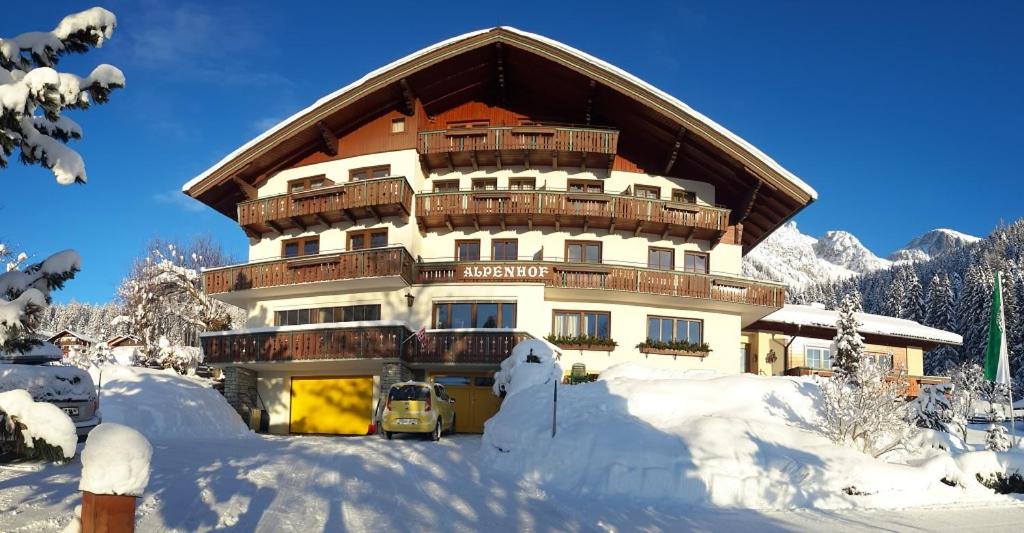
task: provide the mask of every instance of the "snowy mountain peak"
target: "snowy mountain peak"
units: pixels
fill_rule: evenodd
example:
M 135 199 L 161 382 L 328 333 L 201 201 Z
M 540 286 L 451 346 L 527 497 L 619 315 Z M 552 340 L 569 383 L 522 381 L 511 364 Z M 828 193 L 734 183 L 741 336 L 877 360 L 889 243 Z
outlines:
M 857 273 L 863 273 L 886 268 L 892 265 L 889 261 L 878 257 L 868 249 L 851 233 L 844 231 L 828 231 L 815 243 L 814 250 L 819 258 Z
M 892 261 L 925 261 L 981 240 L 980 238 L 950 229 L 940 228 L 928 232 L 911 240 L 906 246 L 892 253 L 888 258 Z

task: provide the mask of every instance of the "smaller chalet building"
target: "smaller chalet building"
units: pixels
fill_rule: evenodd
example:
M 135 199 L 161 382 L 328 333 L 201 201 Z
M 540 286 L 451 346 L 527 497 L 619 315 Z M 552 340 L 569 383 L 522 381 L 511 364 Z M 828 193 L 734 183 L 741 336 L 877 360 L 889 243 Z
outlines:
M 91 337 L 68 329 L 66 329 L 46 339 L 47 342 L 57 345 L 66 357 L 70 354 L 71 350 L 80 348 L 85 349 L 100 342 L 96 339 Z
M 766 375 L 830 375 L 838 312 L 815 305 L 786 305 L 781 309 L 759 320 L 745 329 L 743 336 L 744 349 L 754 373 Z M 947 382 L 949 378 L 924 375 L 924 353 L 943 345 L 958 346 L 962 345 L 962 337 L 954 333 L 922 325 L 914 321 L 859 312 L 856 317 L 862 325 L 858 330 L 864 339 L 867 354 L 894 371 L 901 368 L 906 370 L 909 383 L 908 396 L 917 396 L 921 385 Z

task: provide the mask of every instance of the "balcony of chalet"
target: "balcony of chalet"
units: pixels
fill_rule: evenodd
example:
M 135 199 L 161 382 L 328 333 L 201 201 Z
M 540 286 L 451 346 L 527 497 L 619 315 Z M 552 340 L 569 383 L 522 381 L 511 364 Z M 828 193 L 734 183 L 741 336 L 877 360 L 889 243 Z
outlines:
M 207 293 L 229 303 L 244 298 L 243 294 L 258 290 L 261 296 L 318 294 L 340 289 L 339 283 L 343 281 L 346 290 L 384 289 L 406 286 L 414 281 L 414 259 L 403 246 L 372 249 L 268 260 L 227 266 L 204 270 L 204 288 Z
M 201 342 L 206 362 L 213 364 L 244 363 L 253 364 L 285 362 L 365 359 L 402 359 L 414 367 L 436 367 L 454 364 L 465 365 L 478 365 L 482 368 L 495 368 L 506 358 L 517 343 L 533 336 L 520 330 L 435 330 L 425 332 L 423 345 L 413 337 L 413 332 L 403 324 L 380 322 L 380 325 L 347 325 L 343 324 L 304 326 L 290 326 L 233 332 L 215 332 L 203 334 Z
M 785 285 L 728 275 L 645 268 L 635 266 L 544 261 L 518 261 L 496 262 L 479 261 L 475 262 L 431 262 L 417 264 L 416 284 L 445 283 L 475 283 L 530 282 L 543 283 L 549 296 L 556 298 L 576 299 L 580 296 L 573 291 L 594 289 L 602 291 L 587 297 L 593 299 L 644 304 L 680 305 L 682 299 L 688 300 L 690 306 L 695 301 L 702 301 L 702 306 L 712 310 L 725 310 L 742 314 L 751 321 L 785 305 Z
M 384 177 L 329 186 L 245 201 L 237 205 L 239 224 L 249 233 L 262 234 L 272 231 L 280 233 L 297 228 L 303 230 L 320 224 L 329 226 L 342 221 L 357 222 L 362 219 L 373 218 L 380 220 L 388 216 L 401 216 L 407 218 L 411 212 L 413 192 L 412 187 L 404 177 Z
M 418 147 L 422 164 L 429 170 L 444 168 L 493 166 L 500 169 L 504 166 L 538 166 L 590 168 L 611 168 L 617 149 L 619 131 L 612 129 L 587 127 L 513 126 L 458 128 L 453 129 L 419 132 L 418 137 Z
M 616 194 L 539 190 L 465 190 L 450 192 L 422 193 L 417 195 L 416 219 L 420 229 L 465 227 L 498 226 L 503 229 L 508 226 L 535 226 L 554 227 L 557 232 L 563 227 L 582 228 L 584 232 L 594 227 L 611 231 L 633 231 L 636 235 L 648 233 L 674 237 L 713 240 L 721 239 L 729 227 L 730 210 L 696 203 L 643 198 Z

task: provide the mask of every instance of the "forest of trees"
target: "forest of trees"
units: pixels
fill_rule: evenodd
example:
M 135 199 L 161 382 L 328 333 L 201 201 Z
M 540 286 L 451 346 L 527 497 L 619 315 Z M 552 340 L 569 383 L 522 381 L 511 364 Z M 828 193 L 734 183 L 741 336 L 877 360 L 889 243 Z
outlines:
M 913 320 L 927 325 L 961 334 L 965 339 L 962 347 L 943 347 L 927 354 L 925 360 L 925 373 L 933 375 L 947 374 L 955 365 L 965 362 L 982 363 L 987 341 L 989 317 L 995 271 L 1003 272 L 1004 298 L 1011 369 L 1018 384 L 1024 383 L 1024 272 L 1020 268 L 1024 263 L 1024 220 L 997 229 L 988 238 L 924 262 L 901 263 L 892 268 L 848 279 L 811 285 L 790 294 L 792 303 L 821 303 L 834 310 L 845 294 L 853 294 L 862 300 L 863 311 Z

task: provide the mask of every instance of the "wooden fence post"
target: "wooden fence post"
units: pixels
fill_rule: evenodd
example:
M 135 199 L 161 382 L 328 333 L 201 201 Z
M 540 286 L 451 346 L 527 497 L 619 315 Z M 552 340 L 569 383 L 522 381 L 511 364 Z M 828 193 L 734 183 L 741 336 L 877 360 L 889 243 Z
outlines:
M 130 533 L 135 531 L 135 511 L 137 498 L 135 496 L 95 494 L 87 491 L 82 491 L 82 507 L 81 524 L 83 533 Z

